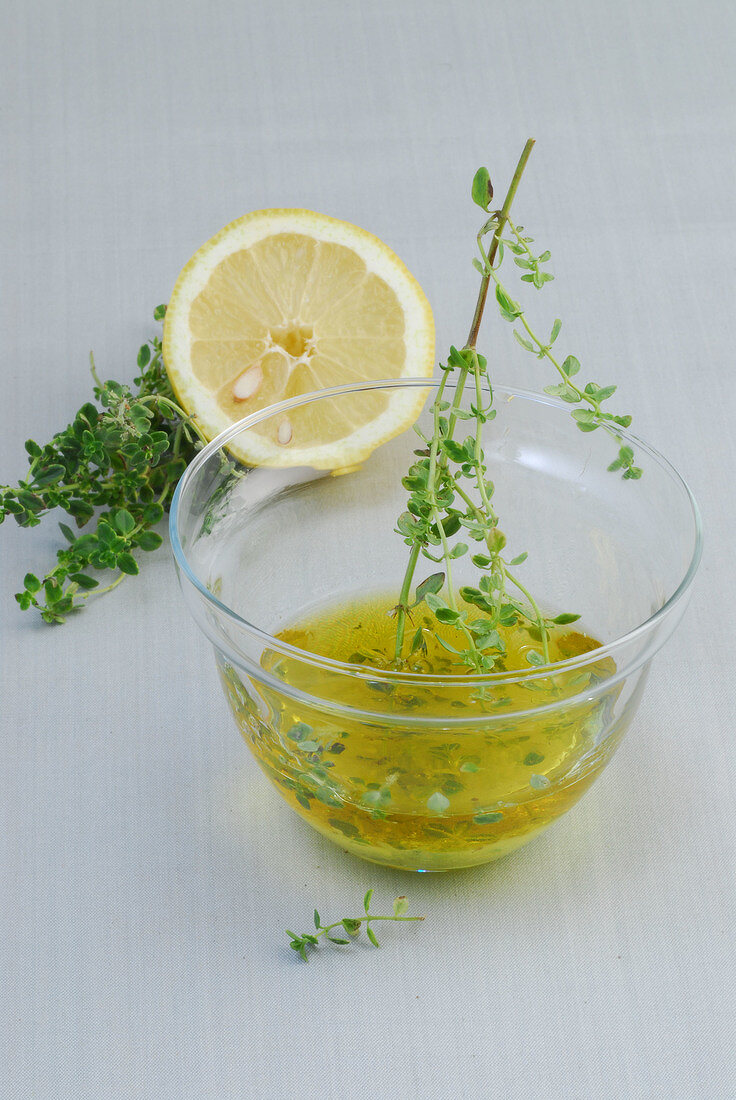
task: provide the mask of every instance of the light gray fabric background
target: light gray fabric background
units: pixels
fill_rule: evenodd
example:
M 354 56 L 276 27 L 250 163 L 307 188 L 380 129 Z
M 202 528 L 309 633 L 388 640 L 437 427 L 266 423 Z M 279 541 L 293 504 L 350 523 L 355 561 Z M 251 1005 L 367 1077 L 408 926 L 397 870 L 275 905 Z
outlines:
M 143 574 L 59 630 L 20 614 L 11 597 L 26 569 L 44 570 L 58 542 L 53 528 L 2 528 L 2 919 L 0 1095 L 45 1100 L 292 1098 L 492 1098 L 726 1100 L 736 1095 L 734 1055 L 734 510 L 735 18 L 727 0 L 448 2 L 437 0 L 93 3 L 4 4 L 0 74 L 2 482 L 24 472 L 23 440 L 48 438 L 88 396 L 87 354 L 92 346 L 104 375 L 131 378 L 137 346 L 155 329 L 149 316 L 195 248 L 230 219 L 259 206 L 306 206 L 366 225 L 396 249 L 424 285 L 436 314 L 439 350 L 465 337 L 474 299 L 472 172 L 486 162 L 501 190 L 528 134 L 538 139 L 516 212 L 553 250 L 557 278 L 539 309 L 563 316 L 571 344 L 602 382 L 616 381 L 638 431 L 676 461 L 701 499 L 708 547 L 691 606 L 677 639 L 658 659 L 638 721 L 609 771 L 575 811 L 535 843 L 500 865 L 444 877 L 408 877 L 357 862 L 311 833 L 258 775 L 226 712 L 207 645 L 185 613 L 167 547 L 148 561 Z M 326 952 L 305 967 L 286 949 L 285 926 L 307 926 L 313 906 L 336 917 L 352 911 L 370 884 L 382 902 L 406 891 L 425 925 L 386 932 L 384 948 Z M 485 331 L 498 379 L 541 388 L 547 380 L 492 318 Z

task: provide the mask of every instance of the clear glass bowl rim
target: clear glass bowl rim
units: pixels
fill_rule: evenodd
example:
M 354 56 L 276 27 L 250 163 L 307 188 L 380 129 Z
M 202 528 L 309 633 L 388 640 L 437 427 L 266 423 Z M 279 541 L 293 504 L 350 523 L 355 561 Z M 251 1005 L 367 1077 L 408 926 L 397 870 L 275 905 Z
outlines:
M 439 379 L 407 377 L 375 380 L 358 384 L 350 384 L 313 391 L 270 405 L 239 420 L 210 441 L 192 460 L 177 484 L 169 514 L 169 531 L 173 554 L 180 570 L 207 603 L 268 648 L 325 670 L 360 677 L 371 681 L 429 687 L 462 683 L 469 686 L 499 686 L 505 683 L 525 682 L 576 669 L 616 654 L 622 648 L 654 630 L 674 609 L 689 591 L 702 556 L 703 532 L 700 510 L 689 486 L 672 464 L 656 449 L 626 429 L 616 429 L 622 440 L 633 445 L 662 467 L 685 492 L 692 514 L 695 536 L 689 564 L 679 584 L 664 604 L 638 626 L 602 646 L 583 655 L 538 668 L 480 675 L 433 675 L 367 668 L 321 656 L 280 641 L 268 632 L 245 619 L 213 594 L 189 563 L 179 535 L 179 515 L 183 497 L 199 470 L 213 454 L 222 449 L 241 432 L 275 415 L 314 401 L 360 392 L 401 388 L 438 390 Z M 568 407 L 543 394 L 528 390 L 493 384 L 493 394 L 525 400 L 550 407 L 562 413 L 569 413 Z M 622 668 L 618 667 L 615 676 L 605 682 L 607 686 L 627 675 L 653 655 L 646 653 Z

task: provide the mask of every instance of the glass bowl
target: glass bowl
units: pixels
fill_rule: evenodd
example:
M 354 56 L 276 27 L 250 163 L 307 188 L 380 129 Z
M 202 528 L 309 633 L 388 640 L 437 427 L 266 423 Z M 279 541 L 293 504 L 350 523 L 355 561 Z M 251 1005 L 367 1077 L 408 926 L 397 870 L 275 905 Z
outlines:
M 184 596 L 195 619 L 213 645 L 221 680 L 238 728 L 262 769 L 289 805 L 316 829 L 351 853 L 388 866 L 421 871 L 454 870 L 499 858 L 528 841 L 573 806 L 606 766 L 636 713 L 652 658 L 682 617 L 702 548 L 697 505 L 682 478 L 656 450 L 623 431 L 645 473 L 638 482 L 607 471 L 618 445 L 602 431 L 581 433 L 571 421 L 569 407 L 537 394 L 494 386 L 496 419 L 485 425 L 483 445 L 496 508 L 512 554 L 530 554 L 518 573 L 548 614 L 569 610 L 583 615 L 570 631 L 579 639 L 556 664 L 477 676 L 373 668 L 362 659 L 334 660 L 278 635 L 323 608 L 378 594 L 388 609 L 397 600 L 409 550 L 395 526 L 408 496 L 401 483 L 419 441 L 411 429 L 379 447 L 358 467 L 334 471 L 300 467 L 248 467 L 234 458 L 247 433 L 275 433 L 285 413 L 312 405 L 313 415 L 333 418 L 359 394 L 376 404 L 395 391 L 436 393 L 438 383 L 408 378 L 341 387 L 296 397 L 246 417 L 209 444 L 193 460 L 178 484 L 170 515 L 171 540 Z M 455 562 L 454 586 L 478 580 L 468 554 Z M 431 437 L 430 400 L 416 423 Z

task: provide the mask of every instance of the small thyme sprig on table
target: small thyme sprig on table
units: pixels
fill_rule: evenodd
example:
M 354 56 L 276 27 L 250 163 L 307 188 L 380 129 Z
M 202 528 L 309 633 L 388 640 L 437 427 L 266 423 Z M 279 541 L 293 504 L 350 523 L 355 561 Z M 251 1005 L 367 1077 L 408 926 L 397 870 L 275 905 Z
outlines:
M 493 392 L 488 376 L 486 359 L 477 352 L 477 340 L 490 283 L 494 284 L 496 301 L 502 317 L 523 327 L 513 333 L 522 347 L 552 364 L 563 381 L 544 390 L 566 402 L 586 406 L 571 413 L 580 431 L 591 432 L 602 426 L 619 444 L 618 455 L 607 469 L 620 471 L 627 480 L 642 476 L 630 446 L 624 444 L 618 429 L 630 425 L 631 417 L 603 412 L 602 405 L 617 389 L 591 382 L 581 388 L 570 380 L 580 371 L 579 361 L 571 354 L 561 363 L 551 351 L 563 324 L 555 319 L 549 341 L 543 341 L 530 326 L 525 313 L 501 281 L 498 273 L 507 247 L 521 271 L 521 279 L 539 290 L 554 277 L 542 267 L 551 257 L 547 250 L 536 256 L 529 247 L 534 241 L 510 220 L 510 210 L 535 141 L 531 138 L 525 145 L 501 209 L 491 213 L 476 236 L 481 259 L 472 261 L 482 279 L 468 338 L 462 350 L 451 347 L 431 411 L 433 416 L 431 438 L 414 427 L 423 444 L 402 483 L 409 493 L 406 511 L 399 517 L 396 529 L 411 550 L 394 615 L 396 619 L 394 667 L 403 668 L 407 660 L 404 650 L 407 619 L 418 605 L 425 604 L 439 624 L 451 625 L 458 631 L 458 647 L 436 632 L 435 639 L 473 673 L 491 673 L 506 653 L 500 630 L 526 619 L 539 637 L 540 649 L 530 649 L 525 657 L 533 667 L 549 664 L 549 634 L 552 626 L 575 622 L 580 616 L 566 612 L 548 619 L 514 570 L 528 557 L 524 552 L 509 560 L 504 553 L 507 541 L 492 503 L 494 484 L 489 480 L 482 445 L 483 426 L 494 419 Z M 449 541 L 459 532 L 484 547 L 470 557 L 481 573 L 478 584 L 461 586 L 458 594 L 464 602 L 483 614 L 472 620 L 467 609 L 459 607 L 452 578 L 453 561 L 471 552 L 466 541 Z M 487 213 L 494 193 L 487 168 L 480 168 L 472 183 L 472 200 Z M 411 601 L 411 587 L 420 555 L 444 566 L 419 584 Z M 414 633 L 407 658 L 427 650 L 422 627 Z M 457 425 L 468 420 L 472 431 L 462 440 L 456 438 Z M 456 377 L 452 403 L 444 397 L 450 374 Z M 487 252 L 482 241 L 490 234 L 492 239 Z M 467 385 L 472 396 L 464 402 Z
M 60 507 L 80 529 L 96 517 L 94 529 L 79 535 L 65 522 L 58 525 L 68 545 L 57 552 L 57 564 L 41 579 L 29 572 L 16 599 L 22 609 L 36 608 L 47 623 L 63 623 L 69 613 L 81 609 L 89 596 L 111 591 L 127 576 L 140 572 L 136 553 L 154 551 L 163 541 L 154 529 L 170 505 L 176 483 L 204 438 L 188 414 L 177 404 L 163 365 L 161 341 L 157 336 L 139 349 L 137 361 L 139 372 L 133 388 L 115 381 L 101 382 L 91 359 L 96 404 L 89 401 L 78 411 L 72 423 L 43 446 L 30 439 L 26 444 L 30 468 L 17 487 L 0 486 L 0 523 L 10 514 L 20 526 L 35 527 L 50 510 Z M 116 574 L 103 588 L 94 573 L 103 569 Z M 163 320 L 165 305 L 154 310 L 154 319 Z
M 308 962 L 307 948 L 317 947 L 322 937 L 335 945 L 348 945 L 357 937 L 362 926 L 365 926 L 367 937 L 374 947 L 380 947 L 379 943 L 371 924 L 376 921 L 415 922 L 424 920 L 424 916 L 407 916 L 408 902 L 405 896 L 395 898 L 392 915 L 377 915 L 370 912 L 370 905 L 373 893 L 372 889 L 367 891 L 363 902 L 365 915 L 360 917 L 346 917 L 327 925 L 323 925 L 318 911 L 314 910 L 314 920 L 315 932 L 298 935 L 287 929 L 287 934 L 290 938 L 290 947 Z M 339 928 L 343 930 L 349 938 L 331 935 L 332 930 Z

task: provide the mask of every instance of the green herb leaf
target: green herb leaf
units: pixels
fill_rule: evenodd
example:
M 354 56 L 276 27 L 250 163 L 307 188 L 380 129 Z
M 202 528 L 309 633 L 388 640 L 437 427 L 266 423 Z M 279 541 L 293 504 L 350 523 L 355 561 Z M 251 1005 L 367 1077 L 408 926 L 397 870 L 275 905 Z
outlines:
M 76 584 L 81 588 L 85 590 L 90 590 L 99 586 L 99 581 L 83 573 L 73 573 L 69 575 L 69 580 Z
M 303 722 L 297 722 L 292 725 L 287 732 L 286 736 L 291 740 L 298 742 L 305 740 L 312 732 L 312 727 Z
M 150 552 L 158 548 L 162 543 L 162 536 L 156 532 L 150 531 L 143 531 L 137 539 L 137 544 L 144 552 Z
M 518 331 L 514 328 L 513 334 L 519 344 L 527 350 L 535 353 L 536 349 L 532 343 L 528 340 L 520 335 Z
M 442 588 L 444 584 L 445 576 L 444 572 L 438 572 L 431 575 L 418 585 L 415 594 L 415 601 L 412 606 L 416 607 L 422 602 L 426 600 L 428 596 L 437 594 Z
M 468 552 L 468 545 L 462 542 L 457 542 L 450 552 L 450 558 L 456 559 L 464 555 Z
M 123 508 L 117 511 L 114 516 L 114 521 L 115 526 L 122 536 L 130 535 L 135 528 L 136 524 L 134 518 L 127 509 Z
M 400 917 L 406 914 L 408 910 L 409 904 L 406 896 L 401 895 L 394 900 L 393 913 L 395 917 Z
M 452 439 L 447 439 L 442 441 L 441 446 L 442 451 L 453 461 L 457 463 L 463 463 L 468 461 L 469 457 L 464 445 Z
M 445 601 L 434 592 L 427 592 L 424 598 L 427 605 L 432 611 L 436 613 L 439 610 L 447 609 L 447 605 Z
M 57 482 L 65 475 L 66 471 L 64 466 L 60 464 L 52 464 L 37 473 L 35 478 L 36 486 L 46 488 Z
M 435 791 L 427 800 L 427 808 L 434 813 L 443 813 L 450 807 L 450 800 L 440 791 Z
M 139 571 L 139 565 L 130 553 L 121 553 L 117 559 L 117 565 L 121 572 L 127 575 L 137 575 Z
M 457 623 L 460 619 L 460 613 L 453 609 L 447 607 L 445 608 L 440 608 L 435 611 L 435 616 L 439 622 L 446 624 L 453 625 Z
M 143 508 L 142 518 L 143 522 L 151 526 L 156 524 L 163 518 L 163 508 L 159 503 L 153 502 L 155 503 L 150 503 Z
M 489 206 L 493 196 L 493 188 L 490 179 L 490 175 L 487 168 L 482 167 L 477 170 L 473 179 L 471 191 L 473 202 L 480 206 L 484 211 L 488 211 Z
M 496 284 L 495 296 L 500 310 L 505 319 L 513 322 L 522 312 L 518 304 L 510 298 L 500 284 Z

